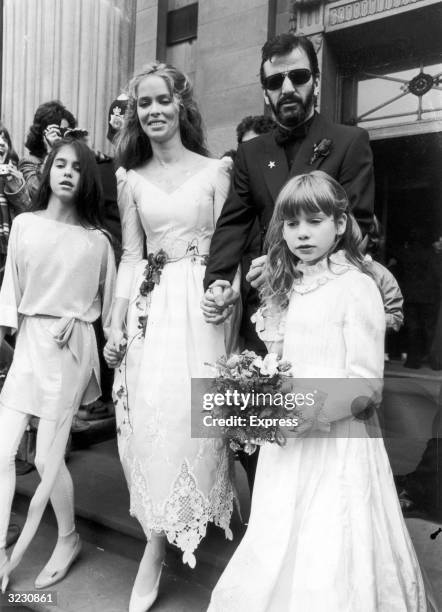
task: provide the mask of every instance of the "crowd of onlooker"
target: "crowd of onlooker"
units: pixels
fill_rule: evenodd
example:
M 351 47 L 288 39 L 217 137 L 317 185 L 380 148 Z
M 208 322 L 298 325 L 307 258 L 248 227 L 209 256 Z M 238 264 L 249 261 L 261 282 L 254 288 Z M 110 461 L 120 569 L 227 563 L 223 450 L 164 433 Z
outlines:
M 406 241 L 388 261 L 383 261 L 398 281 L 404 297 L 404 326 L 399 325 L 387 340 L 386 358 L 404 361 L 405 367 L 418 368 L 425 364 L 436 370 L 442 369 L 441 341 L 441 299 L 442 279 L 440 261 L 442 250 L 442 238 L 431 245 L 424 245 L 422 235 L 418 228 L 412 228 Z M 74 115 L 59 101 L 55 100 L 41 104 L 37 109 L 25 140 L 26 154 L 19 159 L 7 128 L 0 123 L 0 282 L 5 264 L 9 232 L 13 218 L 19 213 L 30 209 L 39 184 L 44 163 L 55 142 L 65 135 L 87 139 L 88 131 L 78 128 Z M 103 189 L 102 216 L 104 225 L 113 237 L 118 262 L 121 240 L 121 230 L 118 211 L 114 159 L 97 151 L 96 158 Z M 237 145 L 274 129 L 275 123 L 269 116 L 245 116 L 237 127 Z M 128 98 L 122 93 L 109 107 L 107 138 L 112 144 L 123 123 Z M 382 230 L 376 218 L 370 233 L 370 244 L 366 250 L 376 259 L 381 259 L 384 252 Z M 247 266 L 260 251 L 263 239 L 256 223 L 244 256 L 243 266 Z M 98 416 L 106 411 L 100 402 L 90 410 Z M 104 394 L 105 400 L 110 400 L 111 373 L 108 384 L 103 385 L 109 392 Z M 235 158 L 236 148 L 225 152 L 224 156 Z M 103 363 L 103 369 L 105 378 L 107 369 Z

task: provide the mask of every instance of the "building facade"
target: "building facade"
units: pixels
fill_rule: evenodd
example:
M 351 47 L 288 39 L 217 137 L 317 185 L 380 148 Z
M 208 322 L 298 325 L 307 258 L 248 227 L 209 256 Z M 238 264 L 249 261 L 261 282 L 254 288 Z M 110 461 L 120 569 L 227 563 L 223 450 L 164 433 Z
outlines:
M 311 37 L 317 49 L 322 76 L 319 103 L 321 112 L 336 121 L 361 126 L 369 131 L 374 154 L 377 184 L 376 210 L 387 232 L 387 240 L 391 245 L 403 243 L 411 225 L 425 226 L 428 241 L 441 233 L 441 174 L 439 170 L 442 146 L 442 3 L 438 0 L 201 0 L 21 0 L 3 0 L 2 120 L 11 131 L 18 150 L 22 153 L 26 132 L 36 108 L 43 101 L 58 98 L 74 113 L 80 126 L 89 130 L 92 147 L 110 152 L 106 138 L 108 105 L 123 89 L 133 71 L 155 58 L 175 64 L 191 76 L 206 125 L 210 150 L 217 156 L 236 145 L 235 126 L 247 114 L 262 114 L 264 107 L 258 75 L 261 45 L 269 36 L 291 30 Z

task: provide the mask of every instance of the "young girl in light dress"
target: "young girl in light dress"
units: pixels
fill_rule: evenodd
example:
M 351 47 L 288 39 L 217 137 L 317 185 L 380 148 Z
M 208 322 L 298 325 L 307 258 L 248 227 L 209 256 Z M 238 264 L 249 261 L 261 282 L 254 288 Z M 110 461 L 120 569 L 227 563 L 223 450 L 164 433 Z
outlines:
M 0 344 L 7 329 L 18 332 L 14 357 L 0 397 L 0 576 L 5 590 L 11 572 L 21 559 L 37 528 L 49 497 L 57 519 L 58 539 L 53 554 L 37 578 L 35 588 L 46 588 L 63 578 L 80 553 L 81 543 L 75 529 L 72 479 L 65 464 L 64 455 L 73 416 L 81 403 L 90 403 L 99 397 L 99 361 L 92 323 L 101 315 L 105 329 L 109 326 L 112 300 L 116 275 L 113 251 L 108 236 L 102 231 L 98 214 L 101 191 L 94 155 L 83 141 L 65 139 L 56 143 L 47 159 L 33 212 L 23 213 L 14 220 L 9 241 L 4 280 L 0 292 Z M 15 486 L 14 458 L 21 438 L 31 415 L 39 417 L 35 463 L 42 479 L 31 501 L 28 517 L 9 561 L 5 552 L 5 541 Z
M 385 318 L 381 296 L 373 279 L 363 269 L 363 258 L 357 247 L 358 235 L 344 190 L 324 172 L 316 171 L 290 179 L 279 195 L 268 234 L 267 281 L 263 291 L 263 305 L 255 316 L 256 329 L 270 351 L 278 352 L 291 362 L 294 378 L 311 379 L 312 386 L 328 393 L 322 405 L 302 408 L 302 421 L 293 439 L 289 437 L 285 446 L 266 445 L 260 451 L 250 518 L 247 532 L 215 588 L 209 608 L 210 612 L 238 612 L 247 609 L 259 612 L 419 612 L 436 609 L 427 597 L 419 564 L 403 519 L 383 441 L 375 432 L 375 417 L 358 411 L 368 406 L 364 398 L 377 397 L 383 375 Z

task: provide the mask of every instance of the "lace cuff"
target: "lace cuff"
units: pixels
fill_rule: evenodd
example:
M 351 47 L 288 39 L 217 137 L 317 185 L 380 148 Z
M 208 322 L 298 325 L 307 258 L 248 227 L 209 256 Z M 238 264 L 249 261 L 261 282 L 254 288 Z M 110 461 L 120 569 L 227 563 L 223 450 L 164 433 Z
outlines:
M 257 334 L 262 341 L 267 342 L 282 342 L 284 339 L 286 312 L 273 313 L 265 306 L 259 308 L 257 312 L 251 317 L 251 321 L 255 324 Z

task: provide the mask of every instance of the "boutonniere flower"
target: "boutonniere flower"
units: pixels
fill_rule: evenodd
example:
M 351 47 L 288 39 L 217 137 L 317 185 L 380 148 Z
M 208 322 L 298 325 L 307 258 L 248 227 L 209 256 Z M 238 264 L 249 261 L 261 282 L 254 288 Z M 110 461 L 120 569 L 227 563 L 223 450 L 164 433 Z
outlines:
M 331 150 L 332 146 L 332 140 L 325 138 L 313 145 L 313 154 L 310 160 L 310 164 L 312 164 L 320 158 L 324 158 L 328 156 Z

